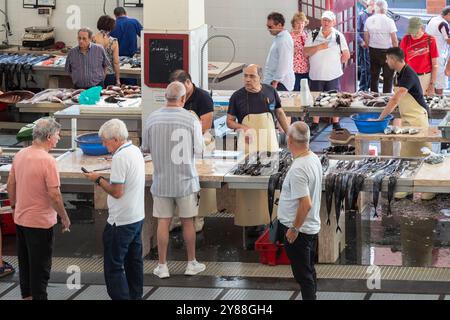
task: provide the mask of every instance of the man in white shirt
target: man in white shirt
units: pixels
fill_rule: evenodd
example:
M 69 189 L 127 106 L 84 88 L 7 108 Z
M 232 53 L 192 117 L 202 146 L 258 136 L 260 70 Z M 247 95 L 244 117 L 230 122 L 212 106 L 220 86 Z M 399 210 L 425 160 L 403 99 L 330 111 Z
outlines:
M 371 92 L 378 92 L 379 80 L 381 69 L 383 72 L 383 93 L 392 93 L 392 88 L 394 71 L 389 68 L 386 61 L 386 50 L 392 47 L 398 47 L 397 29 L 395 22 L 386 15 L 388 7 L 386 0 L 377 0 L 375 6 L 375 14 L 367 19 L 364 29 L 364 42 L 369 48 L 371 71 Z
M 437 75 L 435 89 L 436 94 L 442 95 L 444 90 L 448 88 L 448 76 L 445 71 L 447 62 L 449 58 L 450 46 L 450 6 L 446 6 L 442 11 L 441 15 L 435 17 L 430 20 L 426 28 L 426 32 L 430 35 L 435 37 L 438 48 L 439 53 Z
M 322 15 L 320 30 L 314 30 L 312 34 L 307 39 L 304 50 L 305 55 L 309 57 L 310 63 L 310 70 L 309 74 L 310 80 L 310 90 L 320 92 L 335 90 L 340 91 L 340 79 L 343 74 L 342 65 L 349 61 L 350 55 L 348 45 L 345 36 L 340 32 L 334 28 L 336 21 L 336 17 L 334 13 L 330 11 L 325 11 Z M 317 131 L 320 117 L 314 117 L 311 127 L 311 131 Z M 338 117 L 333 117 L 333 125 L 334 129 L 340 129 Z
M 320 212 L 322 191 L 322 166 L 319 157 L 309 150 L 310 132 L 305 122 L 294 122 L 288 130 L 288 147 L 292 154 L 294 160 L 284 180 L 278 208 L 279 230 L 280 239 L 283 235 L 286 252 L 290 260 L 293 273 L 296 280 L 300 284 L 303 300 L 316 300 L 317 284 L 316 272 L 314 266 L 318 236 L 321 226 Z
M 140 149 L 128 141 L 128 131 L 124 122 L 117 119 L 112 119 L 104 124 L 100 129 L 99 134 L 104 144 L 113 155 L 112 160 L 110 180 L 108 181 L 98 173 L 85 173 L 86 178 L 94 182 L 108 194 L 108 205 L 109 215 L 103 236 L 104 252 L 104 265 L 105 281 L 109 296 L 114 300 L 142 300 L 143 296 L 142 228 L 145 217 L 145 162 Z
M 295 75 L 293 66 L 294 52 L 294 45 L 293 40 L 289 32 L 284 29 L 285 19 L 281 13 L 273 12 L 267 17 L 267 27 L 269 31 L 275 38 L 270 49 L 266 62 L 263 83 L 267 84 L 280 91 L 291 91 L 294 89 L 295 81 Z

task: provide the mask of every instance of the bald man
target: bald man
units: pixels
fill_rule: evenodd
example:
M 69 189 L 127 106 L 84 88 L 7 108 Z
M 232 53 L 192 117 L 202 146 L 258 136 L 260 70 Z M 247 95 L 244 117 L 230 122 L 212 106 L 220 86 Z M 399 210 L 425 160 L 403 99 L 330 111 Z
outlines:
M 242 129 L 244 132 L 251 128 L 243 124 L 243 121 L 248 115 L 255 114 L 271 113 L 279 122 L 284 132 L 287 132 L 289 125 L 285 114 L 281 106 L 281 100 L 276 90 L 272 87 L 266 84 L 262 84 L 262 68 L 256 64 L 251 64 L 244 69 L 244 87 L 234 93 L 230 99 L 227 118 L 227 124 L 228 128 L 236 130 Z
M 284 242 L 286 251 L 291 263 L 293 274 L 301 289 L 303 300 L 316 300 L 317 282 L 316 273 L 314 265 L 319 231 L 321 226 L 320 212 L 322 189 L 322 166 L 318 156 L 309 150 L 310 130 L 307 124 L 299 121 L 294 123 L 288 130 L 288 147 L 294 159 L 291 167 L 287 174 L 283 184 L 278 210 L 279 228 L 280 234 L 284 238 L 279 240 Z

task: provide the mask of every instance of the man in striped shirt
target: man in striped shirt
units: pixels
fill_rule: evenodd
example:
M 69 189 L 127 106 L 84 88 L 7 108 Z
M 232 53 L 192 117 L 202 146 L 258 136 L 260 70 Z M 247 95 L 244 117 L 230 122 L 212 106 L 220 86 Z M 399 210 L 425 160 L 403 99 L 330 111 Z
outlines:
M 100 86 L 104 87 L 104 82 L 106 75 L 106 70 L 110 63 L 103 47 L 92 43 L 93 32 L 88 28 L 81 28 L 78 33 L 78 46 L 70 50 L 66 61 L 65 70 L 72 75 L 72 81 L 76 89 L 88 89 L 95 86 Z
M 156 111 L 147 119 L 143 133 L 142 150 L 151 153 L 154 167 L 153 180 L 151 191 L 154 201 L 153 216 L 158 219 L 158 227 L 157 236 L 159 260 L 159 266 L 154 270 L 154 274 L 160 278 L 170 278 L 169 270 L 167 266 L 167 250 L 169 239 L 169 227 L 177 209 L 182 222 L 184 239 L 187 247 L 188 262 L 185 274 L 191 276 L 204 271 L 206 267 L 196 261 L 195 252 L 196 234 L 194 224 L 194 218 L 198 215 L 200 183 L 195 163 L 195 155 L 201 155 L 203 151 L 203 142 L 201 122 L 195 115 L 184 109 L 186 98 L 186 87 L 180 82 L 173 82 L 167 87 L 166 94 L 167 106 Z

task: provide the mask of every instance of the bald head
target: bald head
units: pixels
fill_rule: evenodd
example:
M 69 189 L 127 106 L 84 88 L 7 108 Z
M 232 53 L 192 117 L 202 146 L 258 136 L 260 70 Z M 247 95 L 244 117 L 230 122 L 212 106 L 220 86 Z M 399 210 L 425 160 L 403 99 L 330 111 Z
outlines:
M 165 96 L 167 101 L 171 104 L 174 104 L 183 102 L 183 106 L 185 101 L 181 101 L 185 98 L 186 94 L 186 89 L 184 85 L 180 82 L 178 81 L 174 81 L 168 85 Z
M 310 131 L 309 127 L 306 123 L 302 121 L 298 121 L 298 122 L 293 123 L 290 127 L 288 131 L 288 136 L 293 143 L 297 145 L 305 145 L 303 144 L 309 145 L 310 137 Z
M 262 68 L 258 65 L 254 64 L 250 64 L 244 68 L 244 81 L 245 87 L 248 91 L 253 92 L 259 92 L 261 89 L 261 83 L 263 72 Z

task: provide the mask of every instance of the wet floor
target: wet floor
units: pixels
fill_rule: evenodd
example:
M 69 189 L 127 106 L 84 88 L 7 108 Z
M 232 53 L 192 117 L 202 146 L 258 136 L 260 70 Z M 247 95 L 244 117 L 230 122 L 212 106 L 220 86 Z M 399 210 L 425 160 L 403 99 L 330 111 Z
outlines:
M 336 263 L 346 265 L 411 266 L 429 267 L 450 267 L 450 196 L 440 195 L 437 199 L 426 203 L 417 203 L 410 199 L 392 203 L 393 215 L 387 217 L 386 202 L 379 206 L 380 217 L 373 217 L 373 211 L 362 214 L 346 213 L 346 247 Z M 259 232 L 246 232 L 244 241 L 243 229 L 234 225 L 234 221 L 232 217 L 210 217 L 205 219 L 205 227 L 197 236 L 197 257 L 199 261 L 236 262 L 258 262 L 258 254 L 254 249 L 254 244 L 258 237 Z M 105 221 L 106 215 L 99 216 L 94 212 L 92 196 L 64 194 L 65 203 L 73 223 L 70 234 L 62 235 L 57 231 L 54 252 L 55 257 L 78 257 L 85 258 L 102 256 L 101 234 L 102 230 L 101 223 L 94 224 L 94 220 Z M 186 255 L 181 230 L 176 230 L 171 233 L 171 238 L 168 256 L 168 260 L 183 261 Z M 329 126 L 316 136 L 312 145 L 313 150 L 318 152 L 330 145 L 325 138 L 329 133 Z M 4 255 L 15 255 L 15 236 L 4 236 L 3 251 Z M 350 130 L 354 131 L 352 124 L 345 119 L 341 123 Z M 147 258 L 156 259 L 158 254 L 154 249 Z

